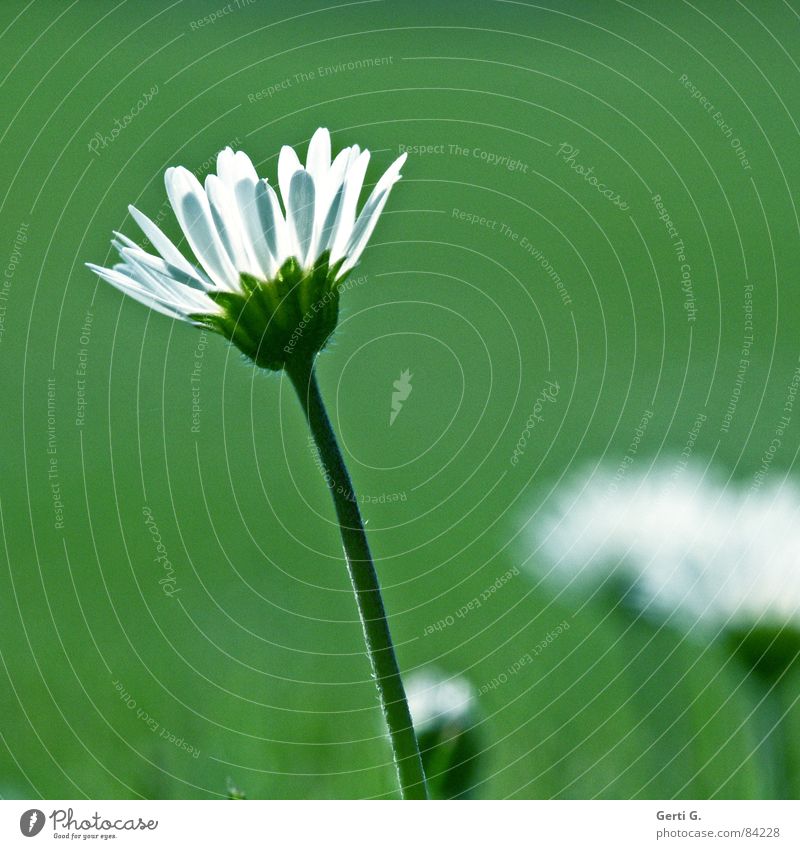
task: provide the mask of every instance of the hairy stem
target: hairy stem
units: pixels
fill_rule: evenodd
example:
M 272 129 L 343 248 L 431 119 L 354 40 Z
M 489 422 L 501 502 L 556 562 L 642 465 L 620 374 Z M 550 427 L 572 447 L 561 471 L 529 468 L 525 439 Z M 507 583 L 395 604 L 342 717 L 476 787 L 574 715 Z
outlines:
M 402 797 L 406 799 L 427 799 L 427 787 L 418 745 L 393 646 L 379 584 L 353 487 L 318 387 L 313 360 L 294 363 L 286 369 L 300 400 L 326 472 L 339 523 L 345 558 L 356 599 L 368 654 L 377 685 L 390 739 Z

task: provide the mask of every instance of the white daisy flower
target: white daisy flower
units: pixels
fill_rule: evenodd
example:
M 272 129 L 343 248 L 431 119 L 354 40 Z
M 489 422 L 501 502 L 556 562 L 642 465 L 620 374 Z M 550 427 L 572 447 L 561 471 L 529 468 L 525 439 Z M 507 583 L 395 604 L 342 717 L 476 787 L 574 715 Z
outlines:
M 572 585 L 588 581 L 596 584 L 613 576 L 622 577 L 632 586 L 637 606 L 711 629 L 800 626 L 800 491 L 790 482 L 755 488 L 733 483 L 722 485 L 688 468 L 680 473 L 662 468 L 639 474 L 631 472 L 620 482 L 609 472 L 594 473 L 590 478 L 574 481 L 558 496 L 556 508 L 536 527 L 535 536 L 551 565 L 553 575 Z
M 447 725 L 459 724 L 470 717 L 474 701 L 473 692 L 470 683 L 460 676 L 448 678 L 429 670 L 421 670 L 409 676 L 405 687 L 413 723 L 418 733 L 423 733 L 431 729 Z
M 330 133 L 322 127 L 313 134 L 304 167 L 292 147 L 282 147 L 278 163 L 279 196 L 266 179 L 260 179 L 248 155 L 226 148 L 218 154 L 216 175 L 208 175 L 203 188 L 192 172 L 180 166 L 166 169 L 165 186 L 173 210 L 196 261 L 188 259 L 151 219 L 131 205 L 128 210 L 158 255 L 146 251 L 119 232 L 112 241 L 122 260 L 110 269 L 87 263 L 89 268 L 118 289 L 158 312 L 221 332 L 260 366 L 280 370 L 293 355 L 312 356 L 323 347 L 337 322 L 339 285 L 361 257 L 405 160 L 404 153 L 382 175 L 359 213 L 357 207 L 371 153 L 357 145 L 341 150 L 332 160 Z

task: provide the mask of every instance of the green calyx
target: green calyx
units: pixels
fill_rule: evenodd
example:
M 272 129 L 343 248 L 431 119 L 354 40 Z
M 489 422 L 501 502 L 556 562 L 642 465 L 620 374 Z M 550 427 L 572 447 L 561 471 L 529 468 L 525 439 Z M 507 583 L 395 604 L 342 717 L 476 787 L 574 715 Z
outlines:
M 259 367 L 277 371 L 300 359 L 309 360 L 325 346 L 338 321 L 339 287 L 345 276 L 336 277 L 344 260 L 330 264 L 327 250 L 317 260 L 312 268 L 304 270 L 295 258 L 288 259 L 271 280 L 265 281 L 244 273 L 240 274 L 241 292 L 212 291 L 207 295 L 224 310 L 218 315 L 198 314 L 190 316 L 192 320 L 225 336 Z

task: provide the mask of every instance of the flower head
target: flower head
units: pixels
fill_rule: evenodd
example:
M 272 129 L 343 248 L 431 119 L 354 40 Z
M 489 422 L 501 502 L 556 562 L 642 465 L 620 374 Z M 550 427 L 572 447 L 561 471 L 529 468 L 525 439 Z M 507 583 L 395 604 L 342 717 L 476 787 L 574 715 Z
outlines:
M 110 269 L 87 263 L 100 277 L 147 306 L 169 316 L 213 329 L 225 336 L 257 364 L 278 371 L 295 356 L 311 357 L 324 346 L 337 323 L 340 284 L 362 255 L 407 156 L 401 155 L 380 178 L 359 213 L 357 209 L 370 154 L 356 145 L 342 150 L 332 160 L 330 132 L 320 127 L 310 141 L 305 167 L 291 146 L 282 147 L 278 163 L 279 196 L 267 180 L 259 178 L 248 155 L 226 148 L 218 154 L 216 175 L 207 176 L 204 187 L 186 167 L 167 168 L 164 181 L 171 206 L 196 261 L 188 259 L 152 220 L 131 205 L 128 209 L 157 254 L 147 252 L 119 232 L 112 241 L 122 260 Z
M 409 676 L 405 686 L 413 722 L 418 733 L 453 725 L 458 726 L 462 725 L 472 718 L 474 703 L 473 691 L 468 681 L 459 676 L 447 678 L 442 674 L 427 669 L 416 672 Z
M 601 581 L 612 576 L 625 576 L 640 607 L 711 629 L 777 628 L 800 625 L 800 492 L 791 484 L 746 488 L 731 482 L 725 487 L 688 468 L 679 473 L 658 467 L 647 474 L 629 473 L 621 482 L 609 472 L 594 473 L 589 479 L 575 481 L 562 495 L 555 510 L 536 528 L 536 536 L 556 575 L 569 582 Z
M 477 722 L 477 706 L 473 688 L 466 679 L 458 675 L 449 677 L 435 668 L 427 667 L 412 673 L 408 678 L 405 685 L 411 717 L 417 734 L 431 796 L 440 799 L 465 798 L 472 794 L 476 782 L 476 768 L 483 746 Z

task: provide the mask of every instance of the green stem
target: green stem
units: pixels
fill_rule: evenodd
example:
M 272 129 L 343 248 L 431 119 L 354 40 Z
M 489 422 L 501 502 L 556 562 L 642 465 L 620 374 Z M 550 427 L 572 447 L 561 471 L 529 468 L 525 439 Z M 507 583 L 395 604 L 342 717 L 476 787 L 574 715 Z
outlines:
M 339 523 L 345 557 L 362 624 L 369 658 L 377 685 L 390 739 L 402 797 L 406 799 L 427 799 L 427 787 L 418 745 L 391 638 L 377 574 L 374 567 L 353 487 L 322 399 L 311 359 L 287 365 L 286 370 L 297 392 L 326 472 Z

